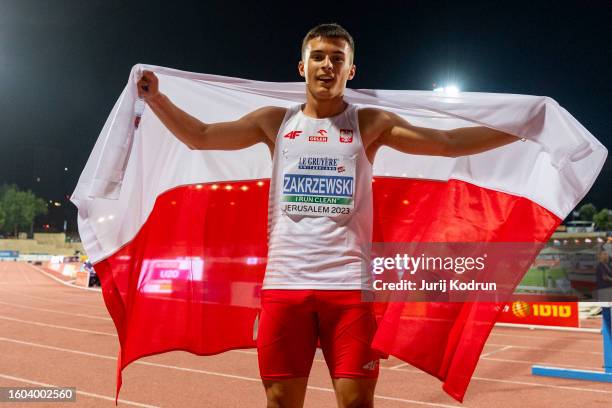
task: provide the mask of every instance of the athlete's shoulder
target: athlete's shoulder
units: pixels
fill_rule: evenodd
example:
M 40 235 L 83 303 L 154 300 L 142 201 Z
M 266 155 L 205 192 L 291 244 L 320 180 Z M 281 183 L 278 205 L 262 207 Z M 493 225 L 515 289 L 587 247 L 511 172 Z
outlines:
M 393 113 L 378 108 L 368 107 L 358 109 L 358 118 L 359 126 L 362 137 L 365 146 L 368 146 L 375 141 L 384 130 L 393 123 Z
M 390 112 L 382 109 L 370 107 L 364 107 L 358 109 L 358 116 L 361 123 L 362 119 L 365 122 L 383 121 L 388 120 L 394 115 Z
M 253 120 L 256 121 L 259 126 L 265 133 L 271 141 L 274 141 L 285 116 L 288 110 L 287 108 L 275 106 L 268 106 L 257 109 L 250 114 Z
M 283 107 L 273 106 L 264 106 L 266 107 L 259 108 L 252 112 L 251 111 L 252 116 L 262 120 L 268 120 L 272 121 L 280 119 L 282 121 L 288 109 Z

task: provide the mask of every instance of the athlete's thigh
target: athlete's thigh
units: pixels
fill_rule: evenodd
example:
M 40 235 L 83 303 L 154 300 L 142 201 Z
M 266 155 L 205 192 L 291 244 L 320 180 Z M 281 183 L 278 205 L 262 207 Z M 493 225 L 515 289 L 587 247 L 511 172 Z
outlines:
M 262 295 L 262 309 L 260 315 L 257 339 L 258 359 L 261 378 L 266 381 L 276 381 L 308 377 L 313 361 L 317 343 L 317 328 L 316 319 L 308 296 L 310 291 L 290 290 L 263 290 Z
M 368 302 L 361 302 L 361 293 L 357 291 L 330 291 L 319 296 L 319 332 L 323 352 L 332 378 L 374 379 L 378 377 L 379 367 L 379 353 L 371 349 L 371 345 L 377 326 L 372 304 Z

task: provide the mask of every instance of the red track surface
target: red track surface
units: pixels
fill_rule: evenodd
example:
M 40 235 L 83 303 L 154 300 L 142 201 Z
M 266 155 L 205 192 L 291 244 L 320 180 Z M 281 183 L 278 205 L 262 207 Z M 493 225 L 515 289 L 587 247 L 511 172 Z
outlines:
M 65 286 L 44 275 L 39 269 L 24 263 L 0 262 L 0 386 L 72 386 L 77 388 L 77 403 L 20 403 L 13 406 L 41 408 L 45 406 L 96 407 L 114 405 L 115 376 L 118 345 L 113 324 L 108 315 L 100 293 Z M 442 391 L 438 380 L 393 358 L 383 361 L 376 399 L 376 407 L 447 407 L 451 406 L 480 407 L 612 407 L 612 384 L 608 384 L 531 376 L 531 365 L 538 364 L 601 370 L 603 358 L 601 336 L 597 334 L 497 327 L 490 336 L 463 404 L 457 403 Z M 173 352 L 146 358 L 134 363 L 124 371 L 124 382 L 119 406 L 204 407 L 265 407 L 264 393 L 258 377 L 256 350 L 234 351 L 211 357 L 198 357 L 185 352 Z M 311 374 L 305 405 L 309 407 L 335 407 L 335 400 L 324 361 L 318 352 Z M 0 403 L 0 408 L 7 407 L 12 404 Z

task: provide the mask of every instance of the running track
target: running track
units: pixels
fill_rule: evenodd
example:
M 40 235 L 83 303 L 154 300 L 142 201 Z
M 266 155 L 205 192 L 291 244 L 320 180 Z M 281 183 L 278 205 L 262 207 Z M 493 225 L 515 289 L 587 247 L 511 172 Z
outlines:
M 99 292 L 74 288 L 58 283 L 33 266 L 25 263 L 0 262 L 0 386 L 74 386 L 77 390 L 77 403 L 20 403 L 13 406 L 38 408 L 46 406 L 90 407 L 113 406 L 118 343 L 113 324 L 108 315 Z M 603 355 L 600 335 L 594 333 L 572 332 L 496 327 L 487 343 L 463 405 L 456 402 L 442 391 L 438 380 L 393 358 L 383 361 L 376 399 L 376 407 L 556 407 L 612 407 L 612 384 L 607 384 L 531 376 L 530 371 L 532 363 L 601 370 Z M 209 357 L 198 357 L 185 352 L 173 352 L 146 358 L 130 365 L 124 372 L 124 381 L 119 407 L 264 407 L 265 403 L 263 389 L 258 378 L 256 350 L 242 350 Z M 324 361 L 318 352 L 311 374 L 305 407 L 335 407 L 335 400 Z M 0 408 L 8 407 L 9 403 L 0 403 Z

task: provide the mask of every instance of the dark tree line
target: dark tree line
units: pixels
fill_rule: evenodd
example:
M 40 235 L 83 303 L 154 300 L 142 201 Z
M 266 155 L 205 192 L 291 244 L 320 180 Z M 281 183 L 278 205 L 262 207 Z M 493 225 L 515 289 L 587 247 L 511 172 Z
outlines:
M 9 185 L 5 184 L 0 187 L 0 232 L 17 236 L 20 231 L 27 230 L 32 231 L 35 218 L 40 215 L 45 215 L 48 211 L 46 203 L 42 198 L 37 197 L 30 190 L 24 191 L 20 190 L 16 185 Z
M 610 216 L 608 208 L 601 209 L 599 212 L 593 204 L 588 203 L 581 206 L 578 211 L 580 220 L 589 221 L 593 221 L 599 230 L 608 230 L 612 229 L 612 220 Z

